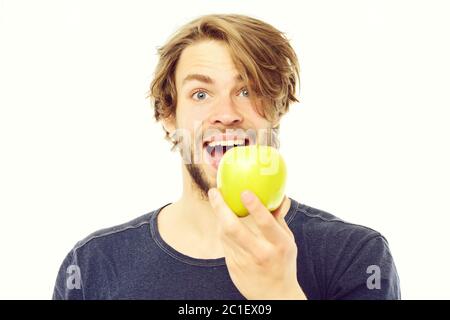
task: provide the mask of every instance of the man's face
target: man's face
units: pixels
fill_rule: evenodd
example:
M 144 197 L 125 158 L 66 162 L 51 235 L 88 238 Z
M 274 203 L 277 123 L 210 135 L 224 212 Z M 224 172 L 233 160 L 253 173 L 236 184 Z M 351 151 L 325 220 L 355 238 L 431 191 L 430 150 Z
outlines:
M 205 198 L 210 187 L 216 186 L 216 173 L 221 156 L 234 145 L 247 145 L 256 143 L 269 144 L 264 142 L 270 134 L 270 128 L 274 125 L 262 116 L 250 98 L 250 94 L 246 85 L 241 79 L 225 44 L 218 41 L 202 41 L 189 46 L 182 52 L 175 73 L 177 96 L 176 117 L 175 122 L 171 126 L 176 128 L 176 136 L 182 139 L 179 147 L 189 173 L 194 183 Z

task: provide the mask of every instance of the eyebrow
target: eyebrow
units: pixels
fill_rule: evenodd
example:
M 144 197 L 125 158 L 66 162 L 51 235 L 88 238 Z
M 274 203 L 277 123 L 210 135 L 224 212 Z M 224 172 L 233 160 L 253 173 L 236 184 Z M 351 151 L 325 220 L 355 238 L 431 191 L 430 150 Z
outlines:
M 200 74 L 188 74 L 183 80 L 182 85 L 189 81 L 199 81 L 208 84 L 214 84 L 214 80 L 210 77 L 206 75 Z M 238 81 L 243 81 L 243 79 L 241 75 L 238 75 L 234 78 Z

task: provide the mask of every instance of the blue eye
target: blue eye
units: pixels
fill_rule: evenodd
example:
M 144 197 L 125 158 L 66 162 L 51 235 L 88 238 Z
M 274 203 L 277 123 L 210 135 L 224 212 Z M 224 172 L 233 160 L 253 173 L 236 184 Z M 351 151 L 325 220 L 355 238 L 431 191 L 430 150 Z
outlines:
M 243 88 L 242 90 L 241 88 L 240 95 L 243 94 L 244 97 L 248 97 L 250 93 L 249 92 L 247 89 Z
M 196 100 L 205 100 L 208 95 L 205 91 L 198 91 L 196 92 L 191 96 Z

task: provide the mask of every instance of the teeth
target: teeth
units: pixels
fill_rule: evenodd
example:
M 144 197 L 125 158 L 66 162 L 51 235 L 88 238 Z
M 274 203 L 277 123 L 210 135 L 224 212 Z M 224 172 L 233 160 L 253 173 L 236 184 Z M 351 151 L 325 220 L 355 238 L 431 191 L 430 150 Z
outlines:
M 209 148 L 210 147 L 223 146 L 227 147 L 225 146 L 243 145 L 245 144 L 245 140 L 227 140 L 225 141 L 213 141 L 208 143 Z

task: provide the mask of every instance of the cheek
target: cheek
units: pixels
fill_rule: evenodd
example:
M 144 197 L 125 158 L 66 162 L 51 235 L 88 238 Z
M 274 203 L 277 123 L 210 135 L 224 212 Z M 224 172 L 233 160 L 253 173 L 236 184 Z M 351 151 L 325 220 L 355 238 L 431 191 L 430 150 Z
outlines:
M 177 126 L 179 134 L 184 137 L 184 148 L 191 149 L 194 143 L 199 143 L 198 139 L 201 139 L 202 127 L 204 123 L 200 114 L 193 112 L 187 112 L 183 111 L 179 112 L 177 116 Z
M 245 119 L 250 123 L 251 123 L 253 127 L 258 128 L 267 128 L 272 127 L 272 122 L 265 118 L 263 114 L 258 112 L 259 111 L 254 108 L 252 108 L 248 113 L 244 114 L 244 119 Z
M 271 122 L 267 119 L 266 118 L 264 112 L 263 103 L 260 99 L 255 101 L 248 101 L 244 108 L 241 109 L 245 111 L 244 114 L 245 118 L 252 122 L 255 126 L 260 127 L 266 127 L 270 126 Z
M 210 109 L 206 106 L 199 106 L 186 104 L 186 105 L 180 107 L 179 109 L 179 113 L 177 114 L 177 118 L 179 118 L 179 122 L 180 126 L 181 124 L 189 128 L 190 127 L 194 127 L 194 125 L 200 123 L 198 122 L 206 121 L 208 116 L 208 109 Z

